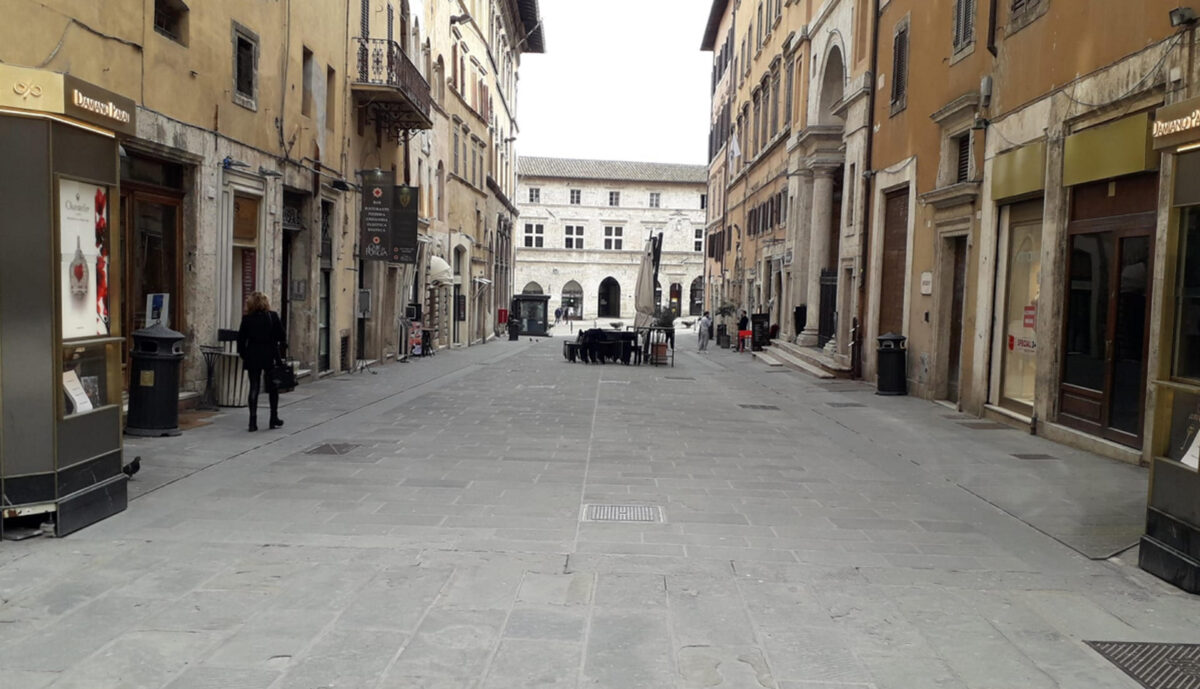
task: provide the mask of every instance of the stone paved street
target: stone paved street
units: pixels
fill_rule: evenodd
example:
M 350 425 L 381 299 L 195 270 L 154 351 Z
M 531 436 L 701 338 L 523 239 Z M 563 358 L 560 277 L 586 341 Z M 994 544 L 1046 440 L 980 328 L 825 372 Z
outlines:
M 536 687 L 786 689 L 1136 689 L 1136 683 L 1084 644 L 1085 640 L 1200 642 L 1200 601 L 1136 569 L 1136 548 L 1145 502 L 1146 472 L 1010 430 L 963 425 L 973 420 L 925 400 L 880 397 L 859 383 L 818 381 L 723 349 L 700 355 L 685 332 L 674 368 L 566 364 L 559 339 L 502 341 L 306 385 L 285 397 L 283 430 L 245 433 L 245 410 L 228 410 L 178 438 L 127 441 L 127 455 L 144 457 L 127 511 L 69 537 L 0 543 L 0 687 L 53 687 L 521 689 Z M 607 523 L 582 520 L 589 503 L 661 507 L 660 523 Z

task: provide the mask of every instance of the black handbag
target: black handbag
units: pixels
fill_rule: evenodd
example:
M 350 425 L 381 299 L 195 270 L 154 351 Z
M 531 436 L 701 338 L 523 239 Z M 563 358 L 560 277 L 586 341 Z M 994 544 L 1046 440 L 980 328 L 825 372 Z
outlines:
M 270 382 L 275 391 L 281 393 L 292 392 L 296 386 L 296 377 L 294 369 L 290 363 L 286 363 L 282 361 L 276 361 L 272 365 L 267 374 Z

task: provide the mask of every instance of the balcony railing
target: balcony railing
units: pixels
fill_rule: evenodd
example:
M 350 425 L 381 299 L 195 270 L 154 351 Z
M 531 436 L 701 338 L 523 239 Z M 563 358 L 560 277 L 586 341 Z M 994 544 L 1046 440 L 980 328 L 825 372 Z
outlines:
M 354 86 L 381 87 L 390 87 L 404 97 L 407 107 L 391 113 L 388 118 L 396 126 L 419 129 L 430 128 L 431 97 L 429 84 L 404 52 L 396 41 L 386 39 L 355 37 L 357 56 L 357 77 Z

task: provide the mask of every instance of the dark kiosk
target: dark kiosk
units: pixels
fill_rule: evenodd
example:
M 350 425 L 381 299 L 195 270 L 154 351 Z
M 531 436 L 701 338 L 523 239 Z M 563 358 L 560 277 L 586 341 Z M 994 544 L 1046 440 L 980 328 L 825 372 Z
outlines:
M 67 75 L 0 65 L 0 82 L 36 85 L 41 97 L 28 100 L 0 94 L 0 204 L 5 216 L 0 225 L 0 487 L 3 503 L 2 529 L 53 522 L 56 535 L 66 535 L 126 508 L 126 477 L 122 472 L 121 404 L 122 400 L 120 285 L 118 210 L 112 200 L 119 198 L 119 135 L 135 132 L 135 103 Z

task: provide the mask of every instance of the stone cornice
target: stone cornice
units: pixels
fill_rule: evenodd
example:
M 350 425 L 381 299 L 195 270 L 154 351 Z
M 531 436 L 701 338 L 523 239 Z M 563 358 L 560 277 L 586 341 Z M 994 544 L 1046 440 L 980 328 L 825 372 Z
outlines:
M 971 91 L 956 98 L 929 116 L 932 120 L 940 125 L 944 125 L 946 121 L 962 115 L 967 111 L 972 111 L 977 108 L 980 103 L 980 95 L 978 91 Z
M 931 204 L 937 209 L 944 209 L 962 205 L 973 205 L 980 196 L 981 192 L 981 182 L 973 181 L 949 185 L 921 194 L 919 198 L 924 203 Z

